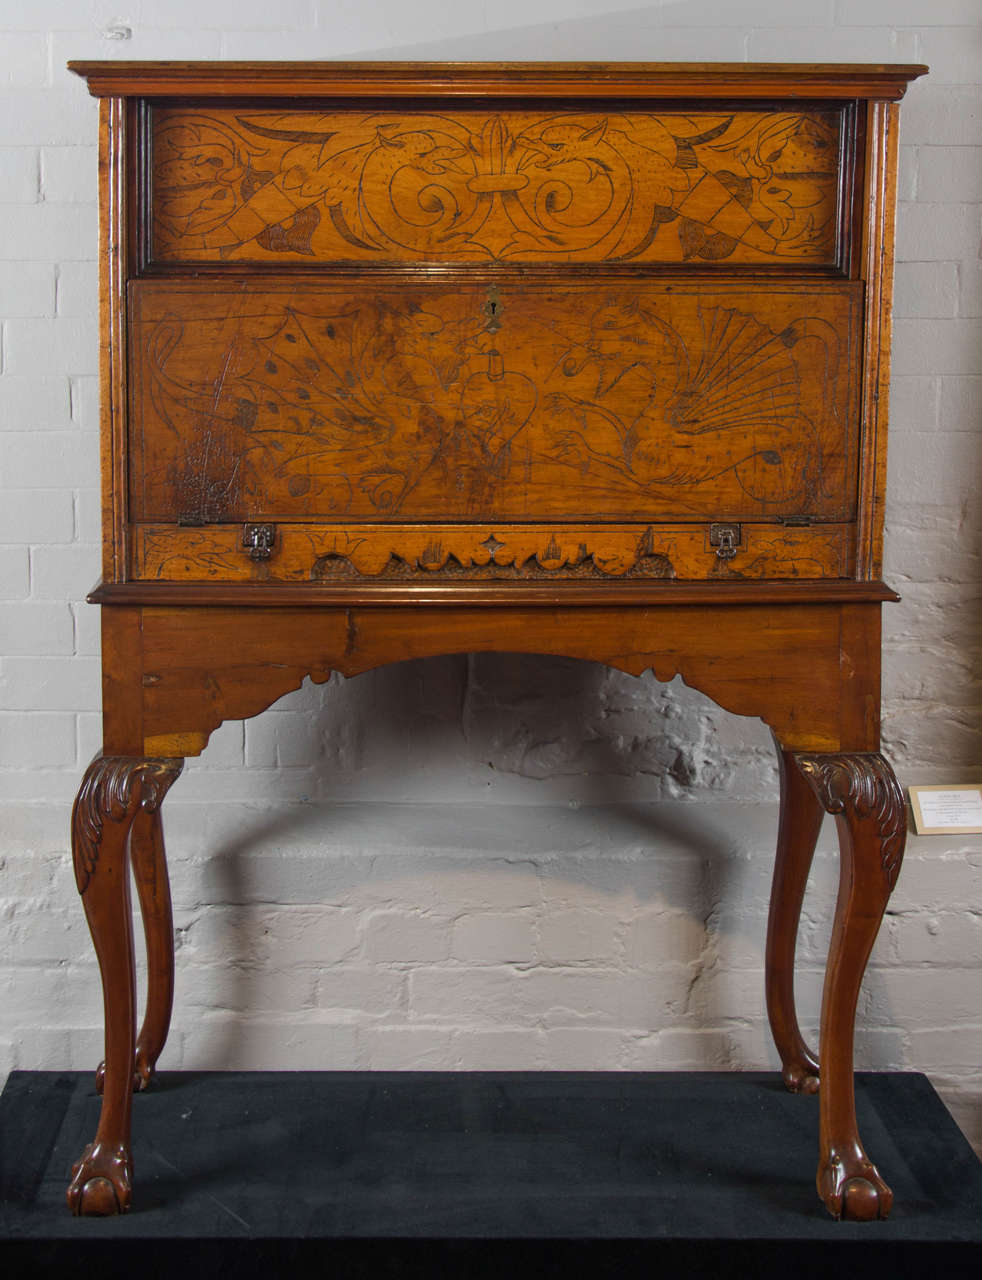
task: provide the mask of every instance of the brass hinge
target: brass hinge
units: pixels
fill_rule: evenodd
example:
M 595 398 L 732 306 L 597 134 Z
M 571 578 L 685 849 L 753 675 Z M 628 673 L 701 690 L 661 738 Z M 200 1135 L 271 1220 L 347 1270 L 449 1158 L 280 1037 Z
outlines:
M 270 558 L 275 543 L 276 533 L 276 524 L 244 524 L 242 538 L 242 546 L 249 549 L 250 558 L 255 561 L 263 561 Z

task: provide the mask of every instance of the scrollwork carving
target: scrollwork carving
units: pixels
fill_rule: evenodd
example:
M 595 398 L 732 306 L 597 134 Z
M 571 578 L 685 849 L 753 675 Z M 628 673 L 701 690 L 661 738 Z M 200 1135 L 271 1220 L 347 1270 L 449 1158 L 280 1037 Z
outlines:
M 835 255 L 839 117 L 835 111 L 551 112 L 422 112 L 165 110 L 156 111 L 153 129 L 154 250 L 163 259 L 331 260 L 338 261 L 580 262 L 776 261 L 831 262 Z

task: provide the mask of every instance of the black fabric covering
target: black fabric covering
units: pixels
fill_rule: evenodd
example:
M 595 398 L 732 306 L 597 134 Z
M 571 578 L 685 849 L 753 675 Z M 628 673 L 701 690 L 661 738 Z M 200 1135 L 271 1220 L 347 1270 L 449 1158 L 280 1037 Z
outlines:
M 982 1166 L 924 1076 L 906 1073 L 858 1075 L 857 1103 L 864 1142 L 896 1193 L 892 1218 L 873 1224 L 834 1223 L 814 1192 L 819 1101 L 786 1093 L 776 1075 L 751 1073 L 261 1073 L 165 1074 L 134 1102 L 135 1210 L 124 1218 L 73 1220 L 63 1198 L 71 1164 L 94 1134 L 100 1105 L 89 1073 L 13 1072 L 0 1099 L 0 1275 L 240 1275 L 255 1271 L 296 1276 L 338 1269 L 346 1276 L 501 1277 L 502 1267 L 527 1266 L 540 1276 L 650 1276 L 655 1265 L 671 1275 L 828 1277 L 830 1266 L 888 1267 L 893 1276 L 982 1273 Z

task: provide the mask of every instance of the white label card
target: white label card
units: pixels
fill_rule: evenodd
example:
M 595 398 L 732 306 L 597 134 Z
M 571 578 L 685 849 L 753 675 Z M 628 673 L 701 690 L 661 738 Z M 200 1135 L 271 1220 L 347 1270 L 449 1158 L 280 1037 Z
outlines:
M 914 818 L 915 828 L 918 834 L 939 834 L 947 832 L 982 832 L 982 786 L 931 786 L 927 787 L 910 787 L 909 791 Z

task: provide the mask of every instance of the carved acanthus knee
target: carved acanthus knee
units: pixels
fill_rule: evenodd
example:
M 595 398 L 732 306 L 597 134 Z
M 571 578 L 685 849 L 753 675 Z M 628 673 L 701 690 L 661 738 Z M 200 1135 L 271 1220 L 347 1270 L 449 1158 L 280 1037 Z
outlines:
M 889 893 L 893 889 L 900 871 L 906 839 L 906 811 L 903 793 L 892 767 L 882 754 L 876 753 L 843 753 L 815 755 L 795 754 L 794 759 L 825 809 L 834 816 L 841 815 L 853 821 L 871 825 L 880 849 L 880 863 Z
M 153 759 L 99 756 L 89 765 L 76 799 L 73 814 L 73 857 L 76 883 L 80 894 L 85 894 L 98 863 L 106 819 L 119 823 L 132 821 L 138 807 L 149 813 L 158 810 L 167 792 L 182 771 L 184 759 Z

